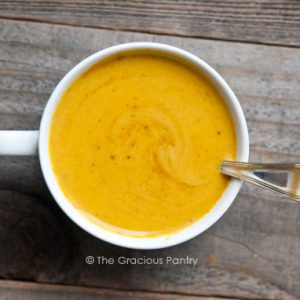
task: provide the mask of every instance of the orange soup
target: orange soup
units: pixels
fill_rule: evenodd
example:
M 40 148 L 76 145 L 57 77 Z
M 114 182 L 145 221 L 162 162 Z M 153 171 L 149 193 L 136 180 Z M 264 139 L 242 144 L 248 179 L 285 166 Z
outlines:
M 128 54 L 98 63 L 76 79 L 63 96 L 57 107 L 52 120 L 50 135 L 50 154 L 52 166 L 57 180 L 67 199 L 84 214 L 99 225 L 121 233 L 144 236 L 160 235 L 177 231 L 197 221 L 212 209 L 226 188 L 229 180 L 219 172 L 219 166 L 224 159 L 235 159 L 236 149 L 235 129 L 229 112 L 221 96 L 211 82 L 202 74 L 180 61 L 154 53 L 138 53 Z

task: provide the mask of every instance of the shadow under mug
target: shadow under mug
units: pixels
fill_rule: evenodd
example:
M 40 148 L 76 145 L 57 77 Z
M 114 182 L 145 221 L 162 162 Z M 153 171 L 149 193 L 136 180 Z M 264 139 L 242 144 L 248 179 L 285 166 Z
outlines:
M 0 155 L 34 155 L 38 152 L 43 175 L 50 191 L 57 203 L 69 218 L 87 232 L 100 239 L 119 246 L 136 249 L 155 249 L 169 247 L 186 241 L 198 235 L 210 227 L 217 221 L 218 221 L 231 205 L 235 198 L 241 186 L 242 182 L 236 179 L 231 179 L 225 191 L 212 209 L 202 218 L 191 225 L 177 232 L 160 236 L 148 237 L 136 237 L 123 235 L 99 226 L 91 221 L 77 210 L 66 197 L 62 191 L 55 177 L 51 164 L 49 150 L 49 133 L 52 117 L 58 103 L 66 90 L 76 78 L 96 63 L 111 56 L 126 52 L 141 50 L 147 50 L 173 56 L 187 63 L 205 74 L 218 90 L 229 110 L 234 123 L 237 141 L 237 155 L 236 159 L 239 161 L 248 161 L 249 147 L 249 143 L 248 132 L 244 114 L 238 101 L 232 90 L 225 81 L 215 70 L 202 60 L 196 56 L 186 51 L 169 45 L 149 42 L 133 42 L 114 46 L 100 51 L 86 58 L 70 70 L 57 85 L 48 101 L 43 113 L 39 130 L 35 131 L 8 131 L 6 130 L 0 131 Z

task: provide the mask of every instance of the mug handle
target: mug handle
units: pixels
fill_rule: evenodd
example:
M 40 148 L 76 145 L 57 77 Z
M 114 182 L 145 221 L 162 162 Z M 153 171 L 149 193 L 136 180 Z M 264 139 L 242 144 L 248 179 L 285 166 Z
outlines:
M 0 155 L 24 156 L 32 156 L 37 154 L 39 134 L 39 130 L 0 130 Z

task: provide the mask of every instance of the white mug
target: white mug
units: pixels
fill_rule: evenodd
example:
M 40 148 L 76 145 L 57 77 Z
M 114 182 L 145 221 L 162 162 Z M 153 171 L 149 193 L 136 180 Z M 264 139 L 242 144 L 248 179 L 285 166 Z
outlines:
M 57 181 L 52 168 L 50 160 L 49 147 L 49 133 L 51 120 L 56 107 L 65 91 L 77 77 L 96 63 L 108 57 L 119 53 L 138 50 L 153 50 L 180 58 L 205 73 L 218 90 L 229 110 L 233 119 L 236 132 L 237 144 L 237 155 L 236 159 L 239 161 L 248 161 L 249 147 L 248 131 L 244 115 L 240 105 L 232 90 L 224 80 L 215 70 L 202 60 L 191 53 L 175 47 L 159 43 L 143 42 L 137 42 L 118 45 L 100 51 L 86 58 L 70 70 L 59 83 L 54 90 L 44 110 L 39 130 L 35 131 L 0 131 L 0 155 L 33 155 L 38 151 L 43 175 L 50 191 L 57 203 L 65 213 L 71 219 L 84 230 L 98 238 L 113 244 L 129 248 L 140 249 L 155 249 L 169 247 L 186 241 L 198 235 L 206 230 L 219 220 L 231 205 L 235 198 L 241 186 L 242 182 L 236 179 L 231 179 L 225 191 L 212 209 L 203 217 L 188 227 L 176 232 L 162 236 L 146 237 L 136 237 L 123 235 L 109 230 L 93 223 L 76 209 L 66 197 L 62 191 Z

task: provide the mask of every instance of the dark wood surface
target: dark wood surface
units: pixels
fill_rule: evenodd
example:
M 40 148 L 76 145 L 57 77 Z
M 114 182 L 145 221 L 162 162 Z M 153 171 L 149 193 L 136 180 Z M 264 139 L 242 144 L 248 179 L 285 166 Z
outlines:
M 219 222 L 202 235 L 184 244 L 163 250 L 147 251 L 131 250 L 113 246 L 92 237 L 81 230 L 63 214 L 49 194 L 43 180 L 37 158 L 17 157 L 0 157 L 0 279 L 0 299 L 177 299 L 213 299 L 217 298 L 244 299 L 300 299 L 300 204 L 258 188 L 245 184 L 232 207 Z M 47 24 L 25 21 L 1 19 L 0 27 L 0 129 L 37 129 L 43 109 L 53 88 L 70 68 L 89 54 L 114 44 L 132 41 L 158 41 L 181 47 L 198 55 L 218 70 L 235 91 L 245 112 L 250 133 L 251 151 L 251 160 L 262 161 L 300 161 L 300 52 L 298 48 L 209 40 L 196 38 L 178 37 Z M 116 259 L 120 256 L 133 257 L 194 257 L 200 260 L 196 267 L 185 265 L 88 265 L 84 261 L 87 255 L 112 257 Z M 43 19 L 47 21 L 89 26 L 94 24 L 83 23 L 78 5 L 74 5 L 74 23 L 68 21 L 68 10 L 64 8 L 53 13 L 57 19 Z M 10 8 L 17 15 L 29 13 L 21 2 L 1 2 L 0 16 L 15 17 L 6 13 Z M 297 44 L 293 38 L 287 42 L 276 38 L 277 31 L 273 28 L 272 43 Z M 41 10 L 42 4 L 31 1 L 32 13 Z M 294 15 L 299 1 L 274 1 L 274 3 L 287 3 L 294 5 Z M 295 23 L 300 20 L 295 16 L 288 21 Z M 112 19 L 112 26 L 120 28 Z M 131 24 L 130 17 L 124 17 L 127 21 Z M 64 5 L 73 6 L 67 0 Z M 160 24 L 163 33 L 166 27 Z M 272 5 L 265 7 L 271 10 Z
M 17 281 L 6 281 L 0 281 L 0 288 L 3 292 L 0 296 L 0 300 L 22 299 L 23 300 L 74 300 L 82 299 L 95 300 L 116 300 L 120 299 L 127 300 L 181 300 L 220 300 L 220 298 L 182 295 L 178 295 L 169 293 L 159 293 L 135 291 L 124 291 L 112 289 L 103 289 L 87 288 L 75 286 L 60 285 L 40 284 Z M 222 298 L 222 300 L 231 300 L 228 298 Z M 236 298 L 235 300 L 240 300 Z
M 296 46 L 300 46 L 300 2 L 296 0 L 257 0 L 253 1 L 235 0 L 153 0 L 118 1 L 70 0 L 64 1 L 22 0 L 16 1 L 0 0 L 0 17 L 10 18 L 33 21 L 39 21 L 109 29 L 157 33 L 214 39 L 257 42 L 262 43 Z

